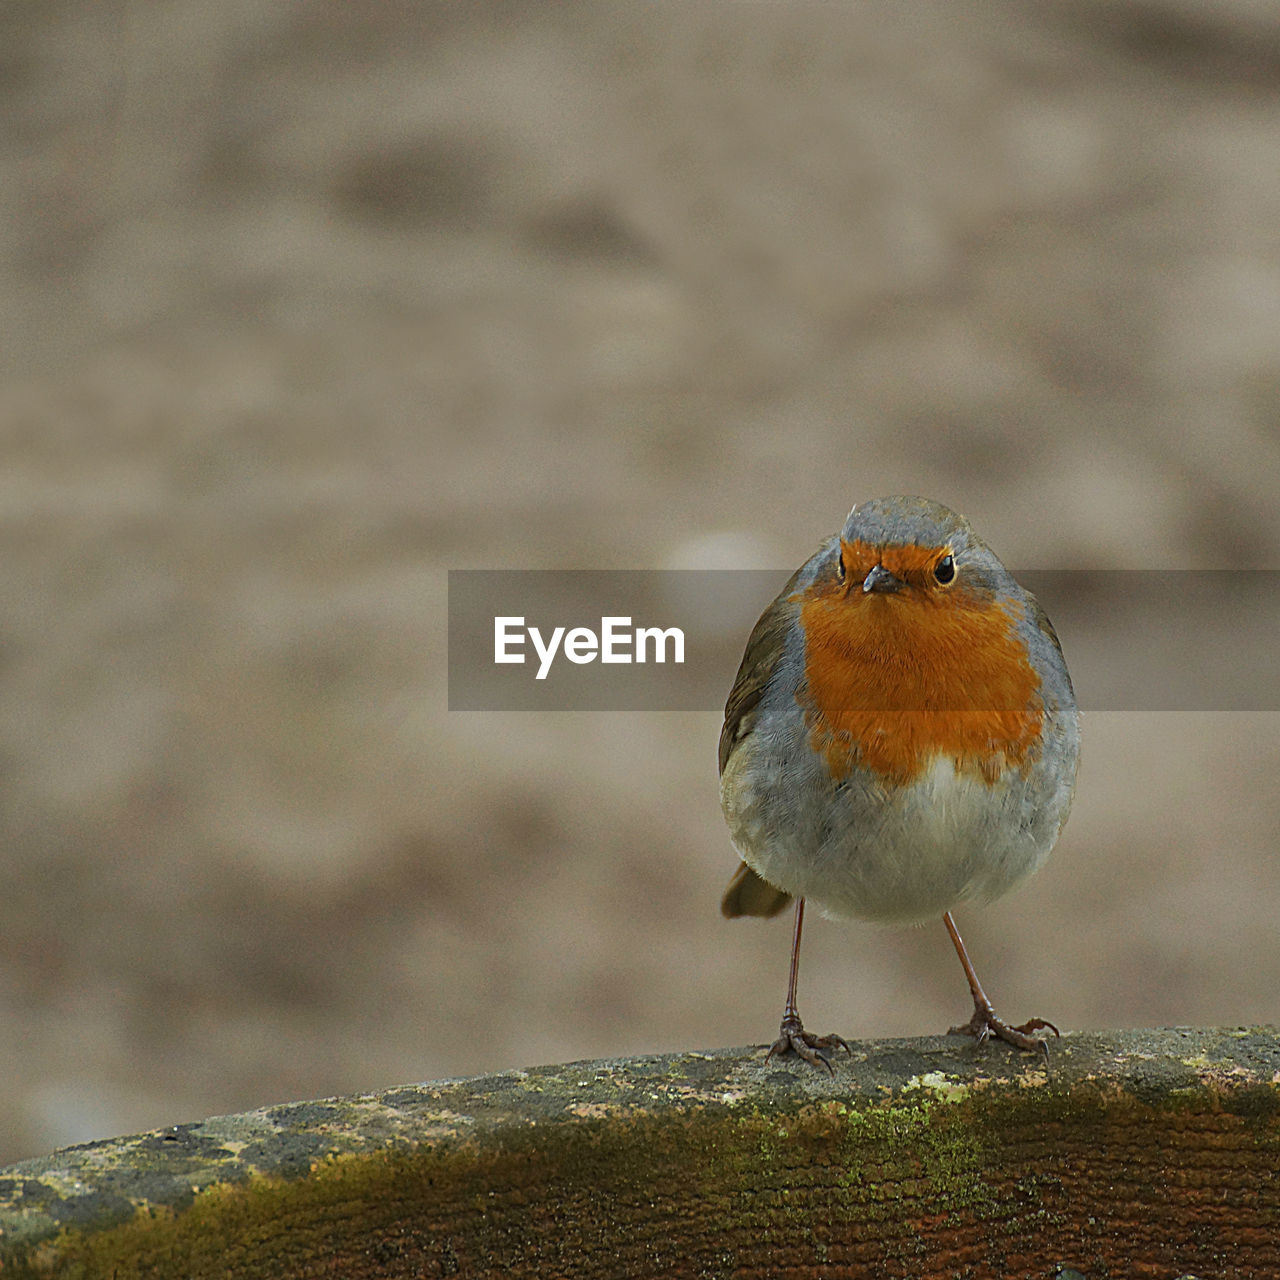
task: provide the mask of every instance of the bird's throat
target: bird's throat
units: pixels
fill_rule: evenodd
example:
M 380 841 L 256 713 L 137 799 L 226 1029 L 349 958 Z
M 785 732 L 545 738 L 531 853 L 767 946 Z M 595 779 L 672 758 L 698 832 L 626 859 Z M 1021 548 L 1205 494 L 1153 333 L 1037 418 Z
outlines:
M 957 771 L 978 773 L 991 783 L 1010 766 L 1026 769 L 1038 755 L 1042 712 L 1037 678 L 1009 607 L 976 592 L 952 591 L 942 598 L 927 598 L 910 589 L 889 597 L 847 592 L 830 583 L 816 585 L 799 601 L 805 639 L 805 681 L 800 693 L 814 749 L 824 755 L 833 778 L 843 778 L 855 765 L 870 769 L 896 785 L 913 781 L 939 757 L 951 758 Z

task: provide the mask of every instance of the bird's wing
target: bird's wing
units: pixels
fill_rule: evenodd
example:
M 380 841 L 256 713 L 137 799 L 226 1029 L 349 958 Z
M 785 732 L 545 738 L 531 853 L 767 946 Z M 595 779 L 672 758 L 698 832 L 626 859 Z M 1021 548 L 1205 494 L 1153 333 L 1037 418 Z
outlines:
M 778 596 L 761 615 L 750 634 L 738 672 L 726 703 L 724 721 L 719 741 L 718 764 L 722 775 L 734 748 L 753 730 L 756 712 L 770 677 L 781 658 L 787 636 L 795 620 L 795 609 L 790 597 L 802 569 L 796 571 Z

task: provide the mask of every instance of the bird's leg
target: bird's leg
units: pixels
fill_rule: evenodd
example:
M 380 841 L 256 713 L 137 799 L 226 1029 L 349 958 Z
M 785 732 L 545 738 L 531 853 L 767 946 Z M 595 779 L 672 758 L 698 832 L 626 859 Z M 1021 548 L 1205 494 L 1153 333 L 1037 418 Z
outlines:
M 830 1073 L 835 1074 L 829 1058 L 831 1050 L 838 1047 L 849 1053 L 849 1045 L 838 1035 L 817 1036 L 805 1031 L 797 1009 L 797 997 L 799 958 L 805 901 L 803 897 L 797 897 L 796 904 L 787 997 L 779 1037 L 770 1047 L 766 1060 L 793 1052 L 812 1065 L 825 1067 Z
M 997 1017 L 990 1001 L 984 991 L 949 911 L 944 913 L 943 920 L 962 964 L 974 1000 L 974 1014 L 967 1024 L 950 1028 L 949 1034 L 965 1034 L 973 1036 L 980 1044 L 993 1035 L 1023 1050 L 1043 1053 L 1047 1063 L 1048 1057 L 1047 1040 L 1029 1033 L 1048 1028 L 1056 1037 L 1060 1034 L 1056 1026 L 1042 1018 L 1035 1018 L 1019 1026 L 1011 1026 Z

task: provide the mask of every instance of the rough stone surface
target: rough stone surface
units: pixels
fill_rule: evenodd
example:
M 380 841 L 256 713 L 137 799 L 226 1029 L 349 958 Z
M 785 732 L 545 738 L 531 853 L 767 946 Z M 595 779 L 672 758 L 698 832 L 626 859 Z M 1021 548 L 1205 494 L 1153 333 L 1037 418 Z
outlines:
M 1280 1038 L 1272 1028 L 1178 1029 L 1064 1037 L 1053 1045 L 1052 1062 L 948 1039 L 857 1042 L 831 1075 L 744 1049 L 589 1062 L 397 1088 L 377 1095 L 287 1105 L 67 1150 L 0 1171 L 0 1259 L 7 1276 L 162 1277 L 354 1276 L 769 1277 L 1135 1276 L 1265 1277 L 1280 1269 Z

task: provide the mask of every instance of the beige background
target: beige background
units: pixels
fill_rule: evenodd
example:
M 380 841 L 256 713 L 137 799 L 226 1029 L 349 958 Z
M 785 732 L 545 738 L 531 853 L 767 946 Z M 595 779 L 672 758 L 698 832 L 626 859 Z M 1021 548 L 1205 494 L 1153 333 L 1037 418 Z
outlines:
M 764 1041 L 775 1032 L 785 978 L 786 925 L 721 921 L 717 898 L 733 863 L 715 797 L 716 715 L 451 715 L 446 711 L 445 574 L 449 567 L 633 567 L 716 562 L 790 568 L 862 497 L 920 491 L 964 510 L 1010 564 L 1040 567 L 1280 566 L 1280 13 L 1272 3 L 736 0 L 274 4 L 48 1 L 9 7 L 0 31 L 0 521 L 0 1020 L 0 1157 L 265 1103 L 555 1060 Z M 1077 808 L 1054 860 L 1019 894 L 960 920 L 999 1009 L 1076 1027 L 1280 1020 L 1278 715 L 1089 714 Z M 968 1012 L 962 978 L 940 927 L 898 931 L 817 921 L 808 938 L 801 1006 L 812 1027 L 858 1037 L 939 1031 Z

